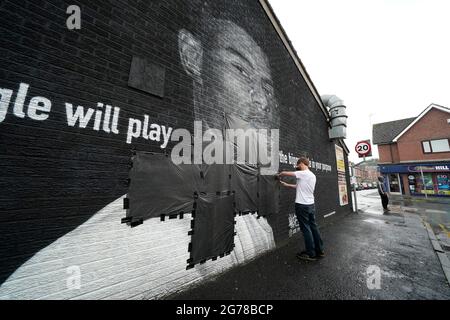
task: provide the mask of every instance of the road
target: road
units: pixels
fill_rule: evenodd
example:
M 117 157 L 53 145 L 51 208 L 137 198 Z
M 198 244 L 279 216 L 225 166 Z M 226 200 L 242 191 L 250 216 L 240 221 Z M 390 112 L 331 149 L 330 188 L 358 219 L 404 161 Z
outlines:
M 405 199 L 398 195 L 390 195 L 390 209 L 401 212 L 408 213 L 413 213 L 418 215 L 422 218 L 424 222 L 429 223 L 444 250 L 450 256 L 450 199 L 446 199 L 432 198 L 428 199 L 420 198 L 413 198 Z M 380 198 L 376 189 L 372 189 L 368 190 L 357 191 L 357 197 L 358 210 L 371 214 L 383 214 Z
M 450 284 L 450 199 L 446 198 L 442 198 L 430 197 L 426 198 L 418 197 L 407 197 L 397 194 L 391 194 L 389 208 L 395 213 L 405 215 L 412 214 L 420 217 L 428 231 L 429 237 L 445 271 Z M 377 190 L 363 190 L 357 192 L 358 208 L 359 211 L 371 214 L 383 214 L 381 203 Z

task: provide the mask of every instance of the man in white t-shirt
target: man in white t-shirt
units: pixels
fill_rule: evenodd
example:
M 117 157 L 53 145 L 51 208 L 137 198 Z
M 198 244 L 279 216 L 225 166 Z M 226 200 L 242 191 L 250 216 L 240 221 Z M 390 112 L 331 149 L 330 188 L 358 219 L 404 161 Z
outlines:
M 284 186 L 296 189 L 295 212 L 301 228 L 304 238 L 306 250 L 298 254 L 297 257 L 301 259 L 313 261 L 320 257 L 324 257 L 323 244 L 318 227 L 315 220 L 315 211 L 314 192 L 316 181 L 316 177 L 309 169 L 309 160 L 304 157 L 300 157 L 296 167 L 299 171 L 282 171 L 279 175 L 281 184 Z M 297 184 L 288 184 L 280 179 L 284 176 L 291 176 L 297 179 Z

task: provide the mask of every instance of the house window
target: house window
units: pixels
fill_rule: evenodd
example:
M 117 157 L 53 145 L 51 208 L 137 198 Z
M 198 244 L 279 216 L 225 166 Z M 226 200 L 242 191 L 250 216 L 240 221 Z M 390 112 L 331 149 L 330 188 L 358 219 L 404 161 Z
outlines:
M 422 144 L 423 145 L 423 149 L 424 153 L 431 153 L 431 149 L 430 142 L 428 141 L 423 141 Z
M 439 140 L 434 140 L 430 141 L 433 153 L 434 152 L 446 152 L 450 151 L 450 148 L 448 139 L 441 139 Z
M 450 152 L 450 148 L 449 139 L 436 139 L 438 140 L 422 141 L 423 153 L 427 153 Z

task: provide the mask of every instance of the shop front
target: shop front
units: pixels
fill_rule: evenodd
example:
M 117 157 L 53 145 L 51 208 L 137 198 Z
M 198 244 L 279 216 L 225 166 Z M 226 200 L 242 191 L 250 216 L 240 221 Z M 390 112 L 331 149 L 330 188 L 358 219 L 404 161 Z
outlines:
M 413 163 L 398 165 L 380 165 L 380 173 L 384 176 L 385 180 L 386 186 L 391 193 L 411 195 L 426 195 L 424 194 L 435 196 L 450 196 L 450 162 L 440 162 L 438 163 Z

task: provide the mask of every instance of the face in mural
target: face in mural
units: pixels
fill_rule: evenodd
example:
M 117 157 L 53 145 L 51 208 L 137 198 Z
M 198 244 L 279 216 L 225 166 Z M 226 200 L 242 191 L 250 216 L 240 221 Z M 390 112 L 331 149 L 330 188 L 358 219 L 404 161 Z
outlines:
M 220 126 L 220 123 L 215 123 L 214 119 L 221 119 L 220 113 L 237 115 L 256 128 L 279 128 L 279 117 L 278 106 L 274 96 L 274 91 L 271 73 L 267 57 L 251 36 L 244 30 L 232 22 L 213 18 L 208 26 L 209 36 L 202 41 L 186 30 L 181 30 L 179 34 L 179 42 L 180 56 L 184 69 L 194 79 L 194 106 L 196 119 Z M 217 117 L 211 117 L 211 112 L 216 113 Z

